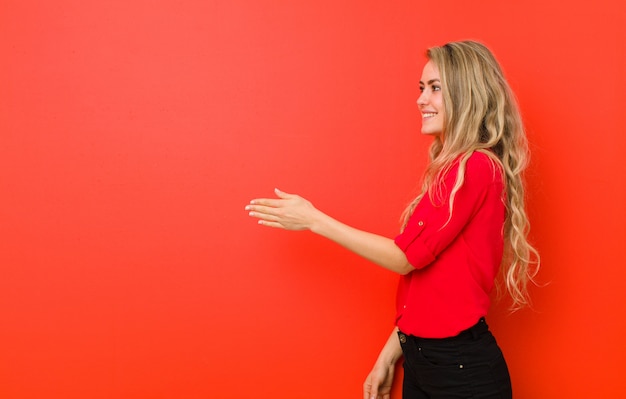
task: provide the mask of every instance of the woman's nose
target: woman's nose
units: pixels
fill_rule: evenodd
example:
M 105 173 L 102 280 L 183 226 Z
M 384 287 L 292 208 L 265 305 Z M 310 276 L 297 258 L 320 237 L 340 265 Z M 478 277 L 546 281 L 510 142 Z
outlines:
M 428 100 L 427 96 L 425 92 L 422 92 L 418 98 L 417 101 L 417 105 L 419 106 L 426 105 Z

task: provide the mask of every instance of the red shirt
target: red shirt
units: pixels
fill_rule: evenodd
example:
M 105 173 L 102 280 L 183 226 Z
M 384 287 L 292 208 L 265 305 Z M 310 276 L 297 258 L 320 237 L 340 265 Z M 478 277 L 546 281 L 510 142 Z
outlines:
M 413 212 L 404 231 L 395 238 L 395 242 L 404 252 L 410 264 L 417 269 L 401 277 L 397 295 L 397 326 L 404 333 L 425 338 L 440 338 L 454 336 L 473 325 L 487 313 L 490 303 L 489 296 L 503 256 L 503 227 L 505 219 L 504 186 L 501 169 L 484 153 L 474 152 L 467 161 L 464 183 L 456 193 L 451 219 L 449 213 L 449 196 L 458 173 L 458 160 L 444 178 L 441 190 L 441 201 L 435 196 L 433 205 L 427 193 L 422 199 Z

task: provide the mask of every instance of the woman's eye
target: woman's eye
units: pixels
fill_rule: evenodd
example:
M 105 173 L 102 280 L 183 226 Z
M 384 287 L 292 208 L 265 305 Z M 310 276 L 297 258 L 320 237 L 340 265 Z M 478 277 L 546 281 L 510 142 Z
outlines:
M 419 89 L 420 92 L 423 92 L 424 91 L 424 87 L 422 86 L 420 86 Z
M 441 89 L 441 87 L 439 86 L 434 85 L 433 87 L 432 85 L 432 90 L 435 91 L 440 91 Z

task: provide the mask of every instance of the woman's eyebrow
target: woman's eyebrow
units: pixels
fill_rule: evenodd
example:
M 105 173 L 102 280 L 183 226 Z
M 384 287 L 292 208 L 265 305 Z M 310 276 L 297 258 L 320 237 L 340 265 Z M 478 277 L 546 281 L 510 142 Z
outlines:
M 432 79 L 428 81 L 427 84 L 432 84 L 436 82 L 440 82 L 440 79 Z M 421 80 L 419 83 L 419 84 L 423 85 L 424 84 Z

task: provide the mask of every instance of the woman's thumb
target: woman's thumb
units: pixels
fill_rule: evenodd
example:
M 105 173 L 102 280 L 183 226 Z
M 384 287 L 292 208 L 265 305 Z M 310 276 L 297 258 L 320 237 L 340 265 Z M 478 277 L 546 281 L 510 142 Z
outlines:
M 284 192 L 277 188 L 275 188 L 274 191 L 277 196 L 282 199 L 285 199 L 293 196 L 293 194 L 291 194 Z

